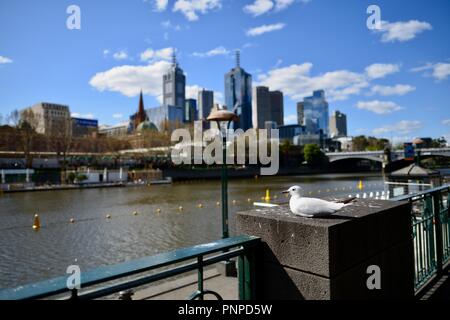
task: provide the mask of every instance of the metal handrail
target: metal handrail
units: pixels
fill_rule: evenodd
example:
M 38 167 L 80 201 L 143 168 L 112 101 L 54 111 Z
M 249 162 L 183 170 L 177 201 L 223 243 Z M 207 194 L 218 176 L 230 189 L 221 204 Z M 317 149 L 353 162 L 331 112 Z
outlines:
M 450 226 L 449 222 L 450 212 L 450 184 L 441 186 L 417 193 L 396 197 L 389 200 L 396 201 L 407 201 L 411 203 L 412 213 L 411 217 L 412 221 L 412 238 L 414 249 L 414 266 L 415 270 L 414 285 L 417 293 L 431 280 L 442 275 L 444 266 L 450 262 Z M 413 204 L 419 203 L 419 210 L 414 210 Z M 446 205 L 444 205 L 443 195 L 447 194 Z
M 198 270 L 203 276 L 203 267 L 222 261 L 226 261 L 234 257 L 239 257 L 239 264 L 244 263 L 248 257 L 254 256 L 252 250 L 260 244 L 260 238 L 252 236 L 237 236 L 237 237 L 222 239 L 214 242 L 176 250 L 156 255 L 109 266 L 103 266 L 81 274 L 81 289 L 84 291 L 79 293 L 77 289 L 72 290 L 67 287 L 67 276 L 60 277 L 22 286 L 16 288 L 0 290 L 0 300 L 11 300 L 42 299 L 66 293 L 71 295 L 71 299 L 94 299 L 161 280 L 194 270 Z M 198 260 L 149 275 L 142 275 L 138 278 L 130 279 L 98 288 L 85 292 L 84 290 L 97 285 L 111 281 L 116 280 L 188 261 L 194 259 Z M 255 280 L 251 274 L 239 274 L 240 282 L 251 281 Z M 254 293 L 239 290 L 241 299 L 252 298 Z M 202 299 L 203 295 L 212 293 L 210 291 L 201 289 L 196 296 Z M 245 286 L 240 284 L 240 288 L 245 289 Z

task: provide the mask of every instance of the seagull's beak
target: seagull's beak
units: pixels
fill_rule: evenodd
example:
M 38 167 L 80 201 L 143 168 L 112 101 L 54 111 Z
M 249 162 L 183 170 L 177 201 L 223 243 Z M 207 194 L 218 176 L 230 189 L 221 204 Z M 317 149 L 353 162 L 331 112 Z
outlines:
M 289 190 L 285 190 L 280 193 L 285 194 L 289 193 Z

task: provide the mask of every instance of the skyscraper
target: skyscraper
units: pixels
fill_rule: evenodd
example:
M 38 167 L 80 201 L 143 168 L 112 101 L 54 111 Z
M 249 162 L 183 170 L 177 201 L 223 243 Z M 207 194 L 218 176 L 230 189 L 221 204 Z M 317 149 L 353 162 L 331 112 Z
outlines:
M 178 65 L 175 54 L 173 54 L 172 59 L 172 65 L 168 72 L 163 76 L 163 106 L 175 106 L 184 109 L 185 107 L 185 87 L 186 79 L 182 69 Z
M 330 120 L 330 134 L 332 138 L 337 137 L 346 137 L 347 135 L 347 119 L 345 114 L 337 110 L 331 115 Z
M 300 125 L 304 125 L 304 103 L 302 102 L 298 102 L 297 105 L 297 114 L 298 124 Z
M 271 91 L 269 92 L 270 104 L 270 120 L 275 122 L 280 126 L 284 124 L 284 104 L 283 93 L 280 91 Z
M 322 90 L 313 91 L 313 95 L 309 97 L 305 97 L 303 102 L 304 108 L 304 124 L 306 128 L 306 132 L 309 134 L 317 134 L 321 129 L 325 138 L 329 136 L 329 120 L 328 103 L 325 98 L 325 92 Z
M 183 119 L 185 123 L 191 123 L 197 120 L 197 100 L 193 99 L 186 99 L 184 113 L 184 119 Z
M 232 111 L 236 104 L 237 108 L 236 112 L 240 119 L 232 124 L 234 129 L 240 128 L 245 131 L 252 127 L 252 78 L 240 65 L 240 52 L 236 51 L 236 66 L 227 73 L 225 75 L 225 103 L 228 109 Z
M 264 86 L 258 86 L 253 88 L 252 105 L 252 120 L 253 128 L 258 129 L 264 129 L 266 121 L 271 121 L 270 116 L 271 115 L 270 110 L 270 103 L 269 88 Z
M 268 121 L 276 123 L 278 126 L 283 125 L 284 121 L 283 119 L 284 115 L 283 107 L 284 109 L 283 94 L 281 91 L 269 91 L 269 88 L 264 86 L 258 86 L 253 88 L 252 105 L 252 118 L 253 128 L 259 128 L 263 129 Z
M 215 92 L 203 89 L 198 92 L 198 119 L 201 120 L 206 120 L 208 116 L 209 116 L 214 105 L 214 93 Z

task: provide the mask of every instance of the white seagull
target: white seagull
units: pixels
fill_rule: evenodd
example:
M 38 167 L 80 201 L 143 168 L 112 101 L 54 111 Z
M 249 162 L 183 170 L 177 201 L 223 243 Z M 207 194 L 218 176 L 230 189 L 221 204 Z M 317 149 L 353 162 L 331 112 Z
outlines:
M 282 193 L 289 193 L 291 196 L 289 204 L 291 212 L 296 215 L 312 218 L 315 217 L 322 217 L 330 215 L 338 211 L 352 202 L 354 198 L 347 199 L 343 201 L 339 202 L 332 202 L 316 198 L 302 197 L 301 193 L 302 189 L 300 186 L 292 186 L 287 190 Z

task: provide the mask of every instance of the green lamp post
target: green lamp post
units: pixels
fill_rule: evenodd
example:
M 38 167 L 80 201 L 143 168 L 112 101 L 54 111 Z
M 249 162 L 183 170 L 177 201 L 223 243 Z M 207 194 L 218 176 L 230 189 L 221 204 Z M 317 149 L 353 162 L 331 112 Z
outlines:
M 227 132 L 230 127 L 231 123 L 238 120 L 240 118 L 233 112 L 229 111 L 225 109 L 219 110 L 213 110 L 207 119 L 210 122 L 214 121 L 217 123 L 218 127 L 221 132 L 222 138 L 223 161 L 221 170 L 222 198 L 222 238 L 229 238 L 228 221 L 228 181 L 226 160 L 227 138 Z

